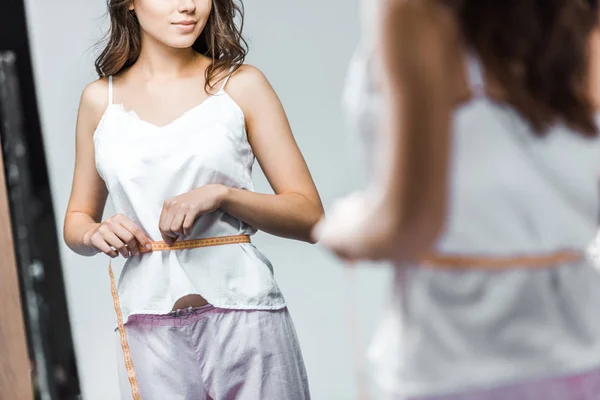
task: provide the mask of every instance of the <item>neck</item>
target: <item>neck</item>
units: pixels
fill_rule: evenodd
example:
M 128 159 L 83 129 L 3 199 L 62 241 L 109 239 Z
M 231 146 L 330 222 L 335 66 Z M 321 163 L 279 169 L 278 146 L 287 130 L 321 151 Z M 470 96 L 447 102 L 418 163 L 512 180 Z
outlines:
M 167 80 L 188 75 L 197 67 L 201 57 L 193 48 L 174 48 L 155 41 L 147 37 L 143 37 L 141 49 L 139 57 L 134 66 L 146 79 L 159 80 Z

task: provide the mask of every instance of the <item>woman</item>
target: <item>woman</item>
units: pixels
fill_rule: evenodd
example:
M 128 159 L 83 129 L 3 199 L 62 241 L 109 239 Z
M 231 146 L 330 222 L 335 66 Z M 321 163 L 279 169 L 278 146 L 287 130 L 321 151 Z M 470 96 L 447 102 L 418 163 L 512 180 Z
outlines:
M 374 379 L 384 399 L 561 399 L 596 399 L 600 397 L 600 276 L 582 255 L 595 234 L 599 204 L 600 143 L 596 116 L 600 105 L 598 8 L 595 1 L 475 0 L 452 1 L 428 0 L 387 0 L 375 19 L 382 28 L 368 43 L 351 82 L 365 84 L 348 92 L 360 96 L 352 101 L 361 126 L 376 126 L 378 109 L 385 109 L 372 187 L 364 193 L 339 202 L 314 234 L 328 247 L 346 260 L 391 259 L 396 267 L 391 305 L 369 351 Z
M 95 64 L 100 79 L 85 87 L 81 100 L 77 125 L 77 149 L 73 188 L 65 220 L 64 236 L 69 247 L 79 254 L 90 256 L 100 253 L 127 258 L 119 283 L 116 312 L 123 314 L 122 344 L 127 362 L 130 353 L 134 368 L 120 368 L 123 397 L 131 390 L 134 398 L 153 399 L 309 399 L 309 388 L 295 330 L 268 260 L 248 240 L 257 229 L 286 238 L 310 241 L 310 231 L 323 214 L 321 202 L 307 167 L 296 144 L 283 109 L 273 89 L 259 70 L 243 63 L 247 51 L 241 35 L 242 7 L 233 0 L 129 0 L 110 0 L 109 5 L 111 27 L 106 46 Z M 251 171 L 255 155 L 275 192 L 274 196 L 252 192 Z M 108 193 L 119 213 L 101 222 Z

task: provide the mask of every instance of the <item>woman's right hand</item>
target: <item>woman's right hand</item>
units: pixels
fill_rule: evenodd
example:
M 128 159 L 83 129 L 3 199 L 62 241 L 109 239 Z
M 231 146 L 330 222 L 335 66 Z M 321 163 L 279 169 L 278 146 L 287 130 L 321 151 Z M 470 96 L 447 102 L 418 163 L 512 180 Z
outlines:
M 96 226 L 85 234 L 83 238 L 83 243 L 88 247 L 92 248 L 97 251 L 106 254 L 112 258 L 116 258 L 119 254 L 126 258 L 139 254 L 139 248 L 144 247 L 151 250 L 151 241 L 138 225 L 122 214 L 117 214 Z

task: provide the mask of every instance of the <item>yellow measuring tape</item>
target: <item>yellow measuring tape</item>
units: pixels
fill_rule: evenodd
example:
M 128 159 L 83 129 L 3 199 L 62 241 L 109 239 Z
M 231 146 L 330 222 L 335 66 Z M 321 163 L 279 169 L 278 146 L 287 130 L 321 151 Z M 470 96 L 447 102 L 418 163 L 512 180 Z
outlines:
M 111 263 L 109 263 L 109 271 L 111 290 L 118 326 L 120 337 L 120 343 L 123 350 L 127 375 L 131 388 L 133 400 L 141 400 L 138 383 L 131 355 L 131 351 L 128 343 L 121 310 L 115 278 Z M 160 251 L 166 251 L 188 249 L 234 244 L 243 243 L 251 243 L 250 236 L 246 235 L 237 235 L 233 236 L 227 236 L 175 242 L 171 247 L 164 242 L 152 242 L 152 249 L 140 248 L 140 252 L 144 253 Z
M 432 255 L 424 258 L 419 265 L 441 268 L 456 269 L 473 269 L 488 270 L 518 268 L 546 268 L 560 264 L 577 261 L 583 258 L 583 253 L 572 250 L 562 250 L 556 252 L 545 254 L 498 256 L 488 255 L 476 256 L 478 255 Z

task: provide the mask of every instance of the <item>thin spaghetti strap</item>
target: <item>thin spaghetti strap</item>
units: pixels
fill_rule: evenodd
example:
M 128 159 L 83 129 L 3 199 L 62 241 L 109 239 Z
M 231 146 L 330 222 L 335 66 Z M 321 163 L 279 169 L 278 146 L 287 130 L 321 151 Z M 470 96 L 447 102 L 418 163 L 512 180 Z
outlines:
M 230 69 L 228 74 L 225 78 L 222 85 L 220 90 L 219 93 L 224 93 L 226 85 L 232 74 L 235 66 L 232 66 Z
M 113 79 L 112 75 L 108 77 L 108 104 L 111 105 L 113 104 Z

